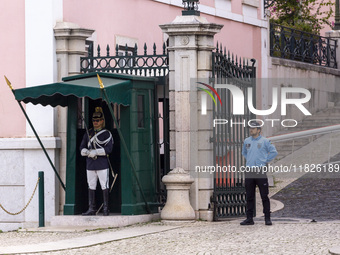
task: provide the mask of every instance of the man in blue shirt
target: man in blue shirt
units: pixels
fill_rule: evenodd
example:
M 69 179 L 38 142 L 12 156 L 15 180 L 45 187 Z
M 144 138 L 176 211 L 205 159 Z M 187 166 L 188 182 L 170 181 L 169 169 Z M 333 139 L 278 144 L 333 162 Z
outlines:
M 245 139 L 242 150 L 242 155 L 246 158 L 245 184 L 247 199 L 247 219 L 239 223 L 242 225 L 254 225 L 253 217 L 254 213 L 255 203 L 255 194 L 256 184 L 259 188 L 263 206 L 263 212 L 265 216 L 265 225 L 272 225 L 270 214 L 270 201 L 268 196 L 269 192 L 268 181 L 266 173 L 263 169 L 271 161 L 275 158 L 278 153 L 274 145 L 272 145 L 268 139 L 260 135 L 261 131 L 261 125 L 255 121 L 251 121 L 249 127 L 250 134 L 251 136 Z

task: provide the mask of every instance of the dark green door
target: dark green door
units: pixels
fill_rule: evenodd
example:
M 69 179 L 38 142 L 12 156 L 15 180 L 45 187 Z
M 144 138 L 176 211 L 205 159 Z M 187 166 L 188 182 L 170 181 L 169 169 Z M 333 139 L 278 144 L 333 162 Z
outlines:
M 146 208 L 142 193 L 143 192 L 150 208 L 153 212 L 157 211 L 156 184 L 155 183 L 156 178 L 155 161 L 155 152 L 154 111 L 153 90 L 140 89 L 132 91 L 132 102 L 130 108 L 125 108 L 121 115 L 122 116 L 121 127 L 124 136 L 134 164 L 136 169 L 136 173 L 140 186 L 138 184 L 129 160 L 123 151 L 122 152 L 122 194 L 122 215 L 141 214 L 146 213 Z

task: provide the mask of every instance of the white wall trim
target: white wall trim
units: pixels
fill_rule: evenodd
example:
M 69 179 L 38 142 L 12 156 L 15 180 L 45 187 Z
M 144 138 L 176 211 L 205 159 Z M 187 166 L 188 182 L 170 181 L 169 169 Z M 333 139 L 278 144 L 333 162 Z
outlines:
M 5 150 L 32 149 L 41 149 L 41 147 L 37 139 L 35 138 L 0 138 L 0 150 Z M 61 139 L 58 137 L 41 137 L 40 139 L 46 149 L 57 149 L 61 148 Z
M 62 20 L 63 14 L 62 12 L 63 0 L 56 0 L 52 1 L 40 0 L 30 1 L 32 0 L 25 0 L 25 59 L 26 87 L 28 87 L 55 82 L 57 78 L 57 69 L 56 48 L 53 28 L 55 25 L 57 20 Z M 42 136 L 55 136 L 56 132 L 56 125 L 55 118 L 56 113 L 54 109 L 50 107 L 34 106 L 28 103 L 26 110 L 32 122 L 38 133 Z M 33 132 L 28 124 L 26 124 L 26 136 L 34 136 Z
M 248 5 L 256 8 L 259 8 L 260 6 L 259 0 L 242 0 L 242 4 L 244 5 Z
M 199 7 L 199 11 L 206 14 L 222 18 L 228 19 L 233 21 L 238 22 L 263 28 L 268 28 L 266 20 L 250 18 L 248 17 L 244 17 L 243 15 L 232 13 L 231 11 L 227 10 L 216 9 L 216 8 L 200 4 Z M 153 1 L 175 6 L 183 8 L 182 1 L 166 0 L 153 0 Z M 249 1 L 245 1 L 248 3 L 243 3 L 249 5 L 248 2 L 250 3 Z M 253 6 L 255 5 L 250 5 Z

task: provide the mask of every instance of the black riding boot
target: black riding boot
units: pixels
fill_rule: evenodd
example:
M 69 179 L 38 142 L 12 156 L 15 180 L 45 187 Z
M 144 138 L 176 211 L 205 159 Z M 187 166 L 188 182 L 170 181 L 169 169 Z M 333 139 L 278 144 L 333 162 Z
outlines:
M 109 189 L 105 189 L 104 191 L 103 189 L 103 216 L 108 216 L 109 214 Z
M 88 189 L 89 208 L 88 209 L 85 213 L 82 213 L 83 216 L 95 215 L 96 214 L 95 203 L 95 190 Z

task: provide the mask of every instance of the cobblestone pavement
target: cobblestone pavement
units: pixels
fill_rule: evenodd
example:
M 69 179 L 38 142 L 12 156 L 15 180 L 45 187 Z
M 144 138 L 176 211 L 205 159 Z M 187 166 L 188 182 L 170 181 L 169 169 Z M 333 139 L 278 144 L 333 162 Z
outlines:
M 336 220 L 340 220 L 340 178 L 331 179 L 301 178 L 290 184 L 285 188 L 274 195 L 273 198 L 282 202 L 286 206 L 281 210 L 273 213 L 272 217 L 290 217 L 314 219 L 318 221 Z
M 282 254 L 309 254 L 328 254 L 328 249 L 334 246 L 340 245 L 340 221 L 336 222 L 309 223 L 290 220 L 283 221 L 274 219 L 274 226 L 265 226 L 263 220 L 257 220 L 253 226 L 240 226 L 239 221 L 217 222 L 198 222 L 187 224 L 180 228 L 163 232 L 133 238 L 110 242 L 104 244 L 83 248 L 70 250 L 45 253 L 38 254 L 62 255 L 81 254 L 81 255 L 94 254 L 106 255 L 117 254 L 187 254 L 206 255 L 235 254 L 239 255 L 246 254 L 271 254 L 275 255 Z M 7 237 L 11 236 L 13 242 L 22 240 L 21 233 L 14 232 L 13 234 L 5 233 L 0 234 L 1 242 L 6 241 Z M 39 233 L 41 239 L 44 235 L 47 239 L 56 234 L 52 233 Z M 152 224 L 164 224 L 157 222 Z
M 340 178 L 315 178 L 320 176 L 305 174 L 304 178 L 292 179 L 285 178 L 276 180 L 276 186 L 271 188 L 270 193 L 271 197 L 284 203 L 285 207 L 281 210 L 273 213 L 273 226 L 265 226 L 262 217 L 256 218 L 255 226 L 240 226 L 239 222 L 243 219 L 219 222 L 205 222 L 199 221 L 187 224 L 179 228 L 162 232 L 105 243 L 83 248 L 43 253 L 38 254 L 63 255 L 89 255 L 98 254 L 102 255 L 121 254 L 164 254 L 227 255 L 258 254 L 293 255 L 329 254 L 328 250 L 334 246 L 340 246 Z M 55 241 L 91 235 L 96 239 L 96 234 L 106 232 L 117 231 L 121 229 L 104 229 L 94 231 L 71 233 L 43 232 L 10 232 L 0 233 L 0 246 L 6 246 L 30 244 Z M 340 153 L 330 160 L 333 162 L 340 161 Z M 145 225 L 138 224 L 133 226 L 124 227 L 134 229 Z M 149 225 L 162 225 L 162 222 L 154 222 Z M 313 218 L 317 222 L 310 222 Z
M 292 182 L 272 196 L 272 198 L 280 201 L 285 205 L 283 209 L 272 214 L 273 217 L 289 217 L 313 219 L 317 221 L 340 220 L 340 171 L 331 173 L 327 171 L 329 173 L 308 173 Z M 330 162 L 340 162 L 340 153 L 330 159 Z M 336 169 L 340 169 L 339 165 L 337 165 Z M 333 167 L 335 169 L 334 164 Z

